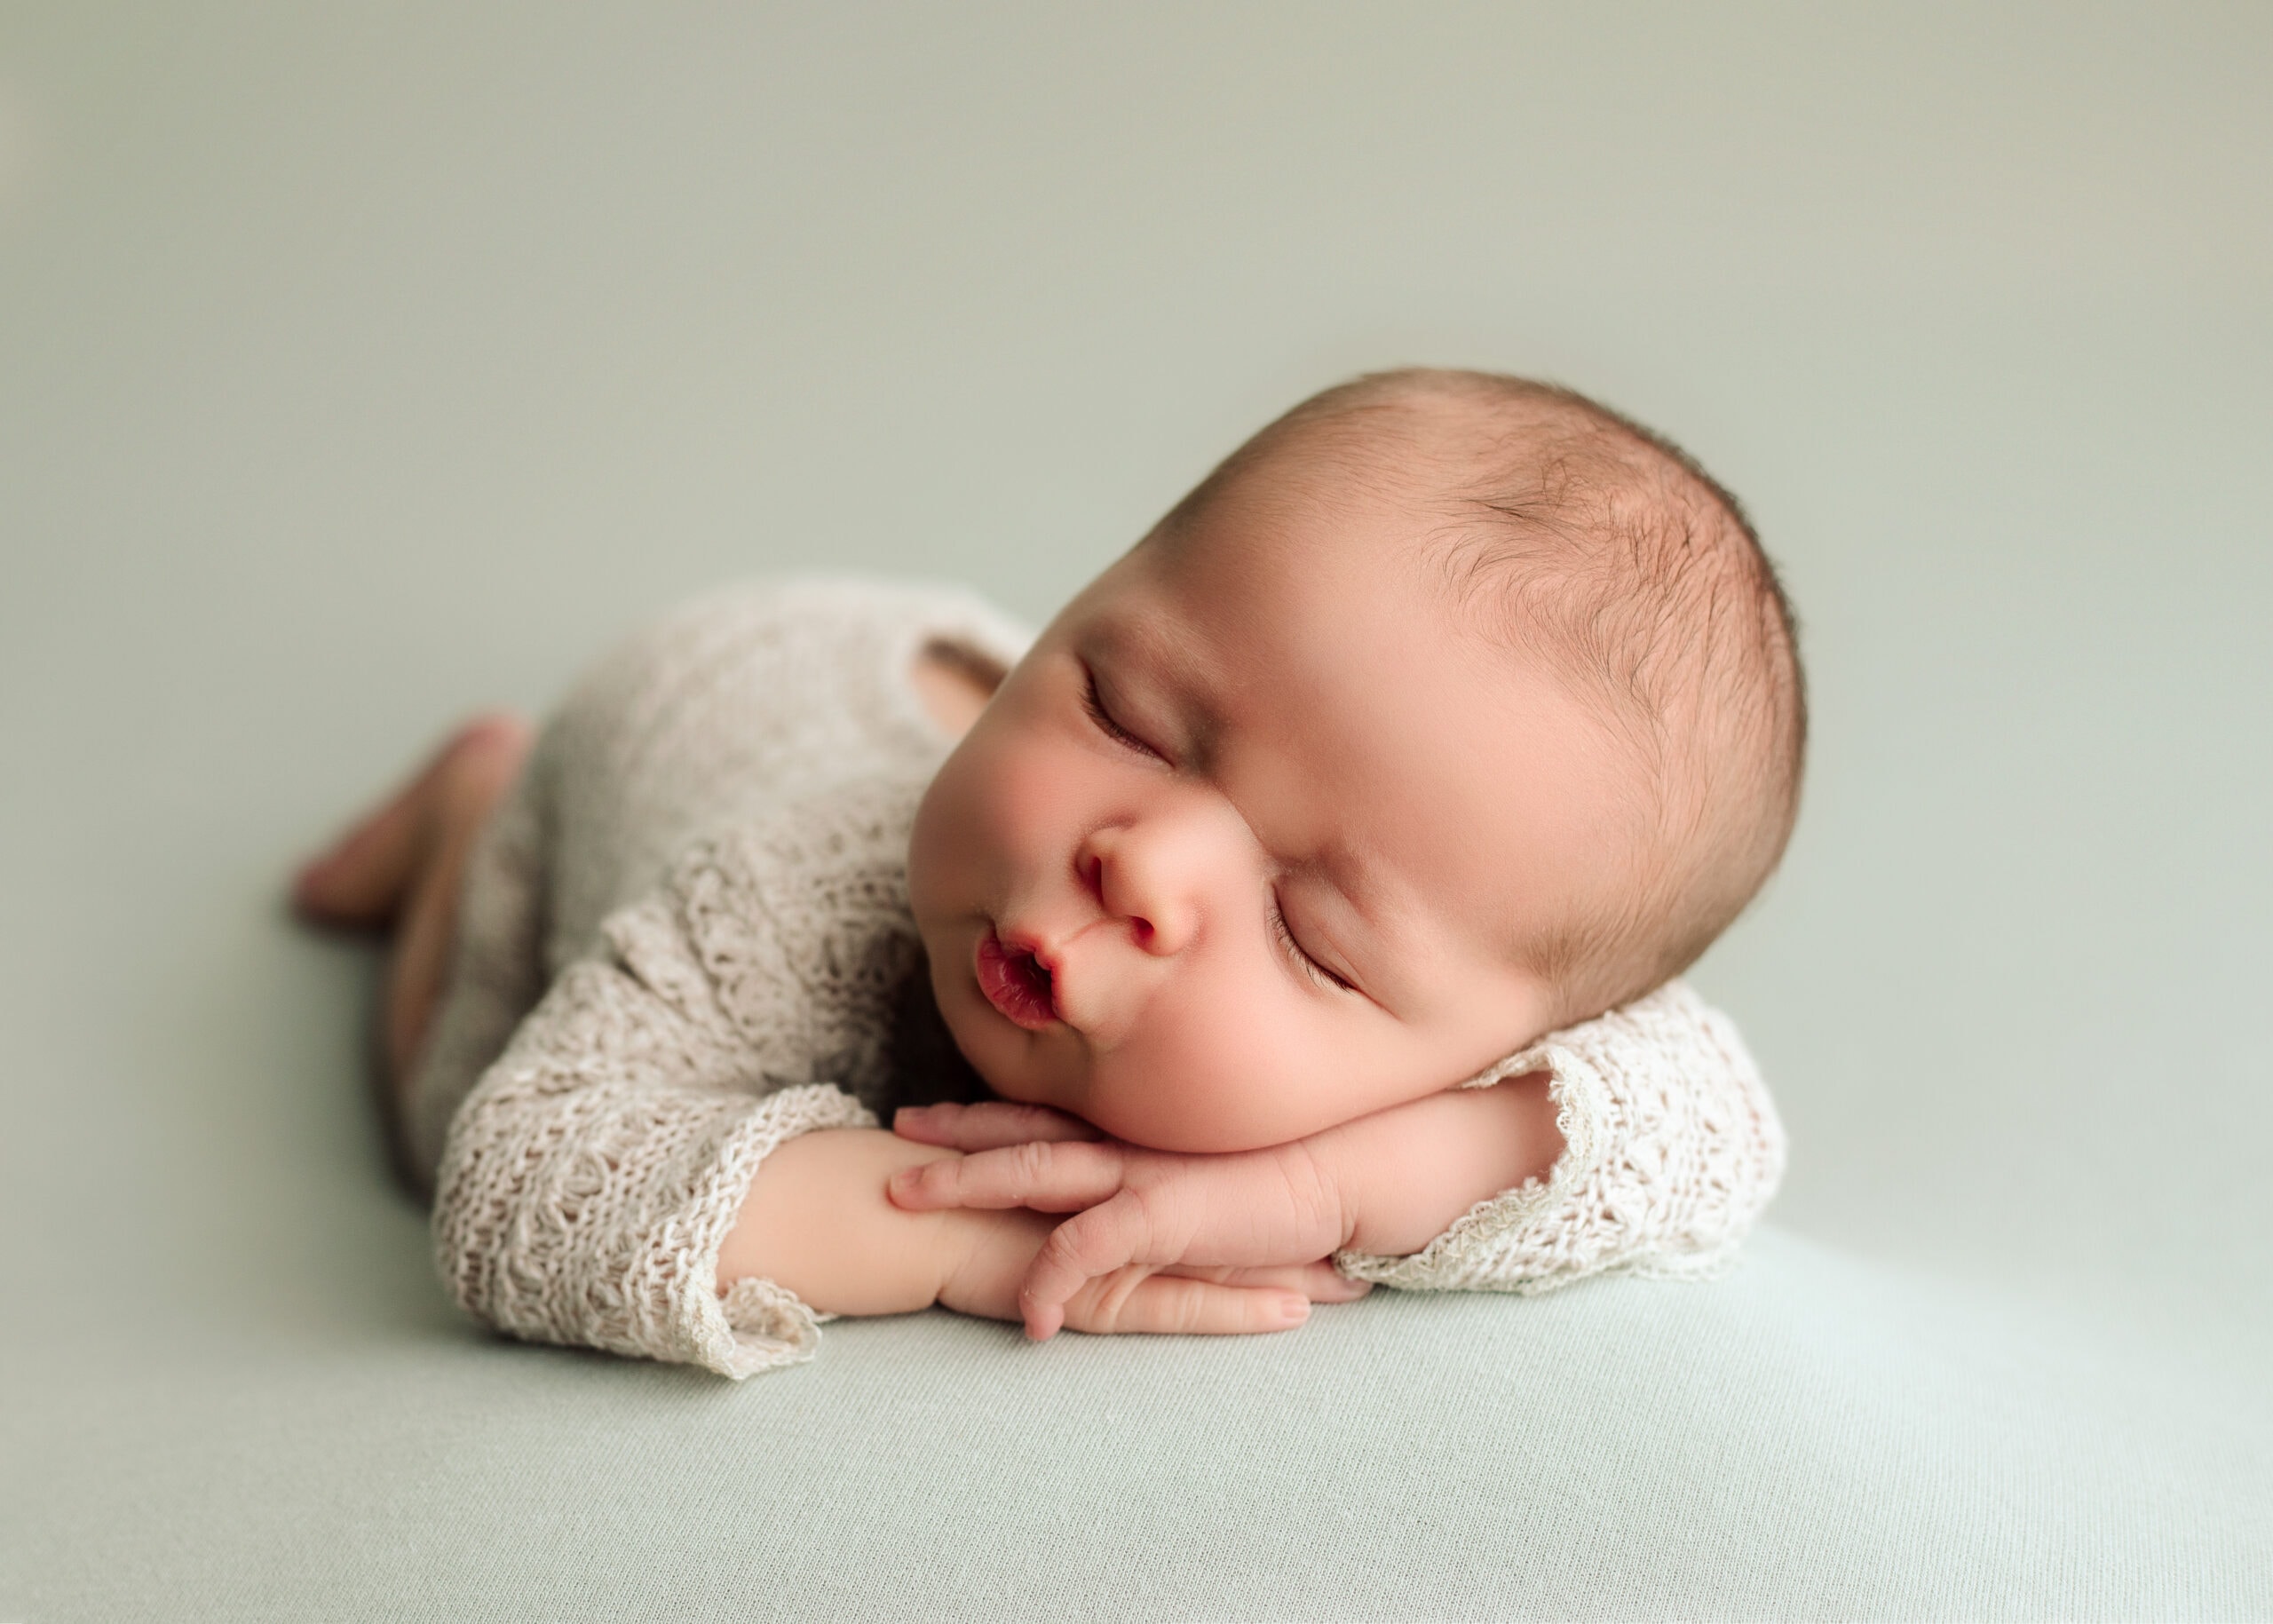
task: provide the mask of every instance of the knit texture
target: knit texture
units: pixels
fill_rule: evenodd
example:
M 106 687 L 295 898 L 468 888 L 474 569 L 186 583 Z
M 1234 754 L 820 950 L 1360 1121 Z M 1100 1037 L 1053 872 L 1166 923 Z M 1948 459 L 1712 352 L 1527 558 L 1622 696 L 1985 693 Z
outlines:
M 639 633 L 594 668 L 543 729 L 525 773 L 471 854 L 449 984 L 411 1091 L 404 1155 L 414 1177 L 434 1179 L 436 1260 L 464 1307 L 512 1335 L 700 1365 L 735 1378 L 812 1357 L 824 1317 L 768 1280 L 716 1287 L 717 1257 L 757 1166 L 784 1139 L 822 1127 L 871 1126 L 896 1105 L 986 1097 L 939 1022 L 907 896 L 906 855 L 915 805 L 949 743 L 916 700 L 908 674 L 926 646 L 946 646 L 979 669 L 1008 668 L 1026 644 L 1022 630 L 965 594 L 856 582 L 804 582 L 741 588 L 705 599 Z M 1546 1071 L 1566 1147 L 1548 1177 L 1481 1203 L 1411 1258 L 1338 1254 L 1344 1273 L 1404 1287 L 1537 1291 L 1610 1269 L 1693 1276 L 1720 1270 L 1780 1178 L 1784 1143 L 1772 1105 L 1731 1024 L 1676 983 L 1610 1015 L 1548 1036 L 1462 1085 Z

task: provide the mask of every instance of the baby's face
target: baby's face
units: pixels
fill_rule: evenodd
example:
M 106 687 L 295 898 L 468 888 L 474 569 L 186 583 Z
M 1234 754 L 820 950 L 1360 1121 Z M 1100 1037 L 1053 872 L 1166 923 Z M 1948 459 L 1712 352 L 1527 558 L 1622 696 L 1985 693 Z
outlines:
M 1121 1138 L 1161 1150 L 1227 1153 L 1287 1141 L 1454 1085 L 1540 1033 L 1552 992 L 1523 962 L 1520 946 L 1597 900 L 1622 867 L 1625 783 L 1620 750 L 1555 679 L 1463 631 L 1440 583 L 1414 564 L 1416 518 L 1389 495 L 1259 478 L 1222 500 L 1175 542 L 1148 541 L 1110 569 L 1055 619 L 943 766 L 923 802 L 911 849 L 911 891 L 940 1010 L 963 1052 L 1000 1096 L 1064 1109 Z

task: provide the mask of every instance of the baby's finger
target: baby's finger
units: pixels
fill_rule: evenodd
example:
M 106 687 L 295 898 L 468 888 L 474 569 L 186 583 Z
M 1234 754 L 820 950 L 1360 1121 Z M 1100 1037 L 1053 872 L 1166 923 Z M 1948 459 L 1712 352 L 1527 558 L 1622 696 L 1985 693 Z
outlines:
M 1327 1260 L 1304 1264 L 1255 1267 L 1172 1265 L 1160 1272 L 1235 1287 L 1274 1287 L 1301 1291 L 1313 1303 L 1344 1303 L 1358 1300 L 1370 1293 L 1374 1283 L 1345 1278 Z
M 1095 1280 L 1136 1263 L 1173 1261 L 1183 1255 L 1188 1237 L 1162 1234 L 1147 1203 L 1133 1191 L 1122 1191 L 1057 1226 L 1037 1251 L 1020 1290 L 1019 1305 L 1031 1338 L 1044 1341 L 1063 1324 L 1067 1305 Z
M 1030 1141 L 962 1156 L 939 1159 L 895 1171 L 889 1183 L 890 1200 L 905 1210 L 923 1210 L 949 1208 L 1005 1208 L 1022 1207 L 1047 1212 L 1077 1211 L 1110 1197 L 1121 1189 L 1125 1164 L 1120 1148 L 1102 1143 Z
M 893 1132 L 914 1141 L 971 1152 L 985 1151 L 1028 1142 L 1103 1139 L 1101 1131 L 1076 1117 L 1042 1106 L 990 1101 L 966 1105 L 950 1102 L 926 1106 L 901 1108 L 893 1114 Z
M 1305 1322 L 1311 1311 L 1310 1301 L 1299 1291 L 1232 1287 L 1180 1277 L 1152 1275 L 1131 1279 L 1097 1279 L 1065 1305 L 1064 1325 L 1082 1332 L 1205 1335 L 1255 1334 L 1290 1329 Z

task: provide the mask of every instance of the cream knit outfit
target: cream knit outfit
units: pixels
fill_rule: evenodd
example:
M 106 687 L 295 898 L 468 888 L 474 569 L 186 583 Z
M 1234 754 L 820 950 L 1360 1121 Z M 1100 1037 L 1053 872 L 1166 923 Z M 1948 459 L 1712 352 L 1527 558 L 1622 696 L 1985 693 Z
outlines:
M 986 1097 L 938 1018 L 906 892 L 906 852 L 915 804 L 949 745 L 908 680 L 923 649 L 945 645 L 983 668 L 1008 669 L 1026 635 L 982 602 L 960 592 L 868 582 L 809 581 L 744 586 L 708 598 L 641 631 L 596 666 L 552 718 L 471 859 L 449 983 L 412 1089 L 403 1148 L 415 1177 L 433 1176 L 440 1270 L 465 1308 L 514 1335 L 703 1366 L 735 1378 L 812 1357 L 823 1316 L 769 1280 L 716 1288 L 716 1260 L 756 1167 L 785 1138 L 819 1128 L 875 1125 L 897 1105 Z M 1416 1256 L 1336 1255 L 1344 1274 L 1403 1287 L 1539 1291 L 1605 1271 L 1694 1277 L 1720 1270 L 1780 1179 L 1785 1142 L 1772 1104 L 1731 1023 L 1676 982 L 1615 1012 L 1545 1038 L 1462 1086 L 1546 1069 L 1567 1146 L 1548 1176 L 1478 1204 Z

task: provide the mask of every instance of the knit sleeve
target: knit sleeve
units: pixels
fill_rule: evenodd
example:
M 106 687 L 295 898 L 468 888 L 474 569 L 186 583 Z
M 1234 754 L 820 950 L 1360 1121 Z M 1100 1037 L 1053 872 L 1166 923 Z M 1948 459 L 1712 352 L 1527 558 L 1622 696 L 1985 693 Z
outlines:
M 1740 1240 L 1775 1192 L 1785 1168 L 1786 1139 L 1771 1098 L 1733 1023 L 1678 980 L 1603 1017 L 1548 1035 L 1461 1086 L 1486 1087 L 1511 1077 L 1546 1071 L 1565 1147 L 1548 1176 L 1478 1203 L 1418 1253 L 1396 1258 L 1344 1251 L 1334 1262 L 1349 1277 L 1409 1289 L 1469 1289 L 1537 1294 L 1596 1273 L 1620 1271 L 1656 1277 L 1707 1278 L 1731 1267 Z
M 876 1011 L 857 996 L 800 996 L 799 971 L 831 952 L 769 908 L 748 841 L 701 844 L 659 893 L 607 917 L 596 951 L 566 969 L 452 1120 L 438 1180 L 434 1239 L 440 1271 L 467 1310 L 515 1336 L 702 1366 L 736 1378 L 812 1357 L 821 1317 L 770 1280 L 738 1280 L 722 1297 L 716 1287 L 717 1258 L 759 1163 L 784 1139 L 817 1129 L 877 1123 L 853 1091 L 874 1083 Z M 837 936 L 836 963 L 875 961 L 873 931 L 865 961 L 849 937 L 861 923 L 841 911 L 819 934 Z

